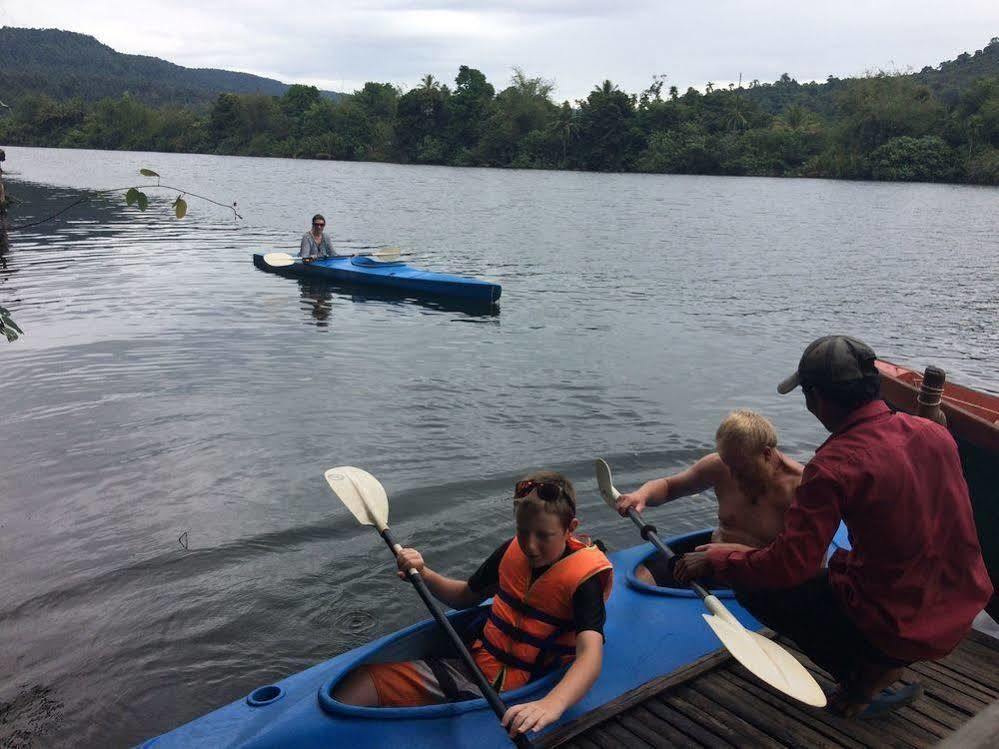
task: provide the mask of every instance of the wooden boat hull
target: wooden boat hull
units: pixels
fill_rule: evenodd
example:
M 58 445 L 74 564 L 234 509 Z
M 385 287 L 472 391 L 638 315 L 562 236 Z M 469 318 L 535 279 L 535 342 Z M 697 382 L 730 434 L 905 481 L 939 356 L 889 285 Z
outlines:
M 980 392 L 948 381 L 945 385 L 941 401 L 941 408 L 947 419 L 947 425 L 957 443 L 972 503 L 976 525 L 984 559 L 995 589 L 999 591 L 999 396 Z M 915 371 L 880 359 L 876 364 L 882 376 L 882 396 L 894 410 L 915 414 L 918 410 L 918 397 L 923 375 Z M 994 596 L 988 608 L 989 614 L 999 621 L 999 596 Z

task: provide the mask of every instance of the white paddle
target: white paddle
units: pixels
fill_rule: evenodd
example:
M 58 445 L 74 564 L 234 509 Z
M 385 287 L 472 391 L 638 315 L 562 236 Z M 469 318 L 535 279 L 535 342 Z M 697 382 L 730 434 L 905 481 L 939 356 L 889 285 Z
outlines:
M 340 255 L 332 257 L 371 257 L 379 261 L 386 262 L 392 262 L 398 259 L 402 254 L 401 250 L 396 247 L 392 247 L 370 253 L 358 253 L 347 255 Z M 264 262 L 271 267 L 287 267 L 302 259 L 296 256 L 281 252 L 268 253 L 263 256 Z
M 324 475 L 331 489 L 362 525 L 374 525 L 394 555 L 403 548 L 392 537 L 387 526 L 389 509 L 388 499 L 384 488 L 374 476 L 358 467 L 342 466 L 327 470 Z M 418 570 L 411 568 L 408 572 L 409 579 L 441 628 L 445 631 L 455 649 L 486 700 L 501 721 L 507 711 L 507 707 L 482 673 L 463 642 L 430 593 Z M 533 745 L 523 733 L 511 740 L 522 749 L 530 749 Z
M 776 689 L 808 705 L 822 707 L 827 704 L 825 694 L 812 676 L 798 660 L 772 640 L 747 629 L 731 614 L 721 601 L 693 580 L 689 585 L 700 597 L 710 613 L 702 616 L 731 655 L 756 676 Z M 595 462 L 598 485 L 603 499 L 614 510 L 620 494 L 613 485 L 610 467 L 599 457 Z M 628 515 L 639 529 L 643 538 L 650 542 L 669 559 L 675 556 L 671 549 L 659 539 L 655 527 L 646 523 L 638 512 L 629 507 Z

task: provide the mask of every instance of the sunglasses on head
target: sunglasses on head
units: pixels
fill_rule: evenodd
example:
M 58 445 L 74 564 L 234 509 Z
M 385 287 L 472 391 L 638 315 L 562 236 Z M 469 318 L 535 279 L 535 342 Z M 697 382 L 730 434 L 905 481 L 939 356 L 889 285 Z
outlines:
M 536 490 L 538 497 L 544 501 L 549 502 L 557 500 L 564 493 L 562 486 L 556 483 L 542 482 L 531 480 L 524 480 L 519 482 L 515 485 L 514 496 L 515 499 L 520 499 L 525 497 L 532 492 Z

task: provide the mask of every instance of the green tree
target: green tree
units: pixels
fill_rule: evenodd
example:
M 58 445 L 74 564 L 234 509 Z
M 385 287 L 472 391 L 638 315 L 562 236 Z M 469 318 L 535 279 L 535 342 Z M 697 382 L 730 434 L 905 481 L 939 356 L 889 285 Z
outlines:
M 483 73 L 478 70 L 462 65 L 455 79 L 455 88 L 452 94 L 447 100 L 447 125 L 446 139 L 455 154 L 455 160 L 459 163 L 468 162 L 478 147 L 484 125 L 488 120 L 494 110 L 495 89 L 487 80 Z
M 869 159 L 873 179 L 899 181 L 947 181 L 955 177 L 955 165 L 957 161 L 951 147 L 939 137 L 930 135 L 917 138 L 906 136 L 893 138 L 873 151 Z
M 643 144 L 642 134 L 636 124 L 636 96 L 627 94 L 610 81 L 606 80 L 599 86 L 595 87 L 586 100 L 580 102 L 580 118 L 579 136 L 582 165 L 586 169 L 602 171 L 623 171 L 628 169 Z

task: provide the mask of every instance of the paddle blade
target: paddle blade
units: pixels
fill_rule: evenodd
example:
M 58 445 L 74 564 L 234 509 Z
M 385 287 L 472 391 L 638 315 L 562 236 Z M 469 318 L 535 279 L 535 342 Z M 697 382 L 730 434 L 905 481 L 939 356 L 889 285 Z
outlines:
M 392 247 L 376 251 L 370 255 L 372 257 L 379 261 L 388 262 L 398 260 L 402 253 L 399 247 Z
M 263 257 L 264 262 L 271 267 L 286 267 L 294 264 L 295 260 L 292 256 L 286 253 L 275 252 L 265 254 Z
M 612 509 L 616 509 L 616 502 L 620 494 L 613 485 L 611 470 L 608 464 L 601 458 L 595 459 L 595 469 L 600 493 L 604 500 Z
M 821 688 L 804 666 L 793 656 L 772 640 L 746 629 L 739 624 L 734 625 L 719 616 L 708 614 L 702 614 L 705 620 L 731 655 L 755 676 L 776 689 L 808 705 L 822 707 L 826 705 L 826 698 Z
M 331 489 L 351 512 L 360 523 L 367 525 L 374 525 L 381 532 L 387 527 L 389 507 L 386 492 L 380 482 L 368 472 L 352 466 L 340 466 L 326 471 L 324 476 Z

